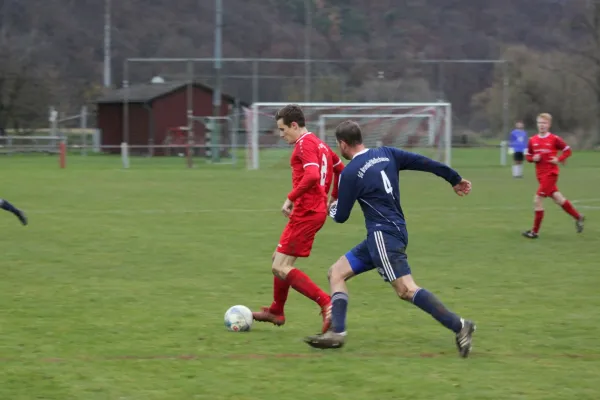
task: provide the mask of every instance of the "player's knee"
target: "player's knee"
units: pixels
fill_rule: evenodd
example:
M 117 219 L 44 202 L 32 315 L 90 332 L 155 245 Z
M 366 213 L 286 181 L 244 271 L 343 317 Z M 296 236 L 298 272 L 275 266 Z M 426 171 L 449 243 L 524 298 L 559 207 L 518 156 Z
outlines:
M 282 279 L 285 279 L 285 275 L 283 266 L 275 263 L 273 263 L 272 266 L 272 274 Z
M 534 198 L 534 204 L 535 210 L 539 210 L 539 211 L 543 210 L 543 199 L 541 196 L 537 195 Z
M 342 272 L 338 266 L 337 262 L 331 266 L 328 271 L 328 281 L 331 282 L 337 282 L 342 281 L 344 280 Z
M 419 288 L 409 274 L 408 276 L 400 278 L 392 282 L 392 287 L 393 286 L 398 296 L 403 300 L 407 301 L 411 301 L 414 295 Z
M 328 271 L 328 279 L 330 283 L 338 283 L 343 282 L 353 276 L 353 272 L 346 258 L 343 256 L 330 267 Z
M 399 287 L 396 287 L 396 292 L 399 297 L 403 300 L 407 301 L 411 301 L 417 289 L 415 288 L 411 288 L 403 285 Z
M 559 192 L 554 192 L 552 196 L 553 199 L 556 204 L 561 206 L 566 202 L 566 198 Z

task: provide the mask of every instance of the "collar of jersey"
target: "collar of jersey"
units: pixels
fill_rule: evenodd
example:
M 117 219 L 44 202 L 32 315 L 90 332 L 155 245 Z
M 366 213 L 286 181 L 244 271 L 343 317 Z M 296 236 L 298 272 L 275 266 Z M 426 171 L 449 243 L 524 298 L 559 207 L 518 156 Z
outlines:
M 370 149 L 366 148 L 365 149 L 357 153 L 353 156 L 353 159 L 358 156 L 366 153 L 366 152 Z
M 304 134 L 295 141 L 294 143 L 298 143 L 301 139 L 307 135 L 312 134 L 312 132 L 307 132 Z

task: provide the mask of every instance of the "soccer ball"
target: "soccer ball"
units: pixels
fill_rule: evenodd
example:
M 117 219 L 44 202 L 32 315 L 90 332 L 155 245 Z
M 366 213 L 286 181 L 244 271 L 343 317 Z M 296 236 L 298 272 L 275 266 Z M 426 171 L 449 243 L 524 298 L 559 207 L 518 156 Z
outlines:
M 242 305 L 236 305 L 229 308 L 226 312 L 224 316 L 224 323 L 226 327 L 229 331 L 238 332 L 242 332 L 249 331 L 251 327 L 253 322 L 253 318 L 251 310 L 247 307 Z

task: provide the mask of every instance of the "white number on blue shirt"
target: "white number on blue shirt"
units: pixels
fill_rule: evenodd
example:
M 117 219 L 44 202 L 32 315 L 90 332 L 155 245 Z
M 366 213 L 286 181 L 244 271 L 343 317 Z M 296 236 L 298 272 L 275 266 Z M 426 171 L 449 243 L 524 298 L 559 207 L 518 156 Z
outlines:
M 391 194 L 393 197 L 393 188 L 389 179 L 387 175 L 383 169 L 381 172 L 381 174 L 384 186 L 386 193 Z

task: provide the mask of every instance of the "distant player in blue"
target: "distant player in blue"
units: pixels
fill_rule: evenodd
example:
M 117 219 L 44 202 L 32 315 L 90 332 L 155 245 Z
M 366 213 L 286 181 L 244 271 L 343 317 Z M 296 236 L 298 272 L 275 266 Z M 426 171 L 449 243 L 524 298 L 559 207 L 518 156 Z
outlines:
M 23 225 L 27 225 L 28 222 L 24 212 L 21 210 L 12 205 L 11 203 L 6 200 L 2 199 L 0 199 L 0 209 L 10 212 L 16 216 L 20 221 Z
M 509 146 L 513 152 L 513 159 L 512 174 L 514 178 L 523 178 L 523 168 L 524 154 L 527 149 L 528 143 L 528 135 L 524 128 L 524 124 L 519 120 L 515 125 L 515 129 L 511 132 L 510 137 Z
M 337 223 L 344 223 L 349 217 L 355 201 L 359 202 L 364 215 L 367 231 L 367 238 L 339 259 L 329 270 L 329 278 L 332 297 L 332 327 L 327 333 L 307 337 L 304 341 L 314 348 L 341 348 L 345 342 L 346 332 L 345 324 L 348 299 L 348 292 L 345 281 L 364 272 L 376 269 L 386 282 L 390 282 L 400 298 L 413 304 L 429 314 L 456 335 L 456 343 L 461 357 L 467 357 L 470 351 L 475 325 L 472 321 L 465 320 L 447 309 L 432 293 L 416 285 L 411 275 L 411 269 L 407 261 L 406 248 L 408 244 L 408 235 L 403 211 L 400 204 L 399 171 L 412 170 L 429 172 L 441 177 L 451 184 L 455 192 L 462 197 L 471 191 L 471 183 L 463 179 L 457 172 L 446 165 L 417 154 L 390 147 L 364 148 L 360 126 L 353 121 L 345 121 L 336 128 L 336 138 L 343 157 L 350 160 L 340 177 L 338 200 L 330 205 L 330 215 Z

